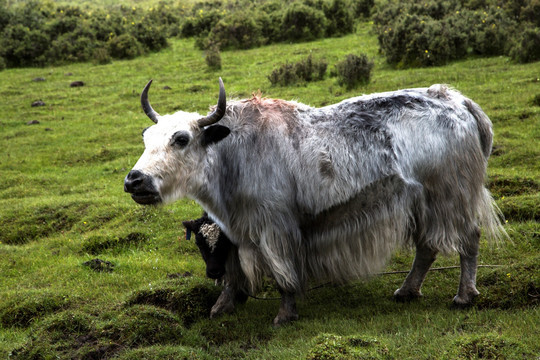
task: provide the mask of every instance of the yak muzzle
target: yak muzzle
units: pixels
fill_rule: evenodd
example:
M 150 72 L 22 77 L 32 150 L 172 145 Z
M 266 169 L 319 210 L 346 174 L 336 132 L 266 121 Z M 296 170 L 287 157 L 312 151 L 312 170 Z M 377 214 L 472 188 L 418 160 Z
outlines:
M 161 202 L 161 198 L 153 182 L 151 177 L 137 170 L 133 170 L 129 172 L 124 181 L 124 191 L 131 194 L 132 199 L 136 202 L 143 205 L 148 205 L 157 204 Z

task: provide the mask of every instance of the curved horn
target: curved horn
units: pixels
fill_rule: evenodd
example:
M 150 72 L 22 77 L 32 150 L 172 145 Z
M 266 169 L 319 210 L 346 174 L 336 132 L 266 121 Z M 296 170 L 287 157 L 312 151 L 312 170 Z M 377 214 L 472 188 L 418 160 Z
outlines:
M 148 100 L 148 91 L 151 85 L 153 80 L 150 80 L 144 88 L 141 94 L 141 103 L 143 110 L 148 117 L 155 123 L 158 123 L 158 120 L 160 116 L 151 106 Z
M 226 95 L 224 85 L 222 80 L 220 76 L 219 81 L 219 94 L 218 103 L 216 108 L 213 113 L 197 121 L 198 126 L 202 128 L 216 123 L 221 120 L 225 113 L 226 107 Z

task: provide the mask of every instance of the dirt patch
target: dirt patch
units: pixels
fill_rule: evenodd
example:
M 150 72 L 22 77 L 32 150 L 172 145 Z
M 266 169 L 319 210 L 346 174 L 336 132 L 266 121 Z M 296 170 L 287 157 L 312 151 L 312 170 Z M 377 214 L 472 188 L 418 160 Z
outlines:
M 87 267 L 94 271 L 99 272 L 112 272 L 114 269 L 115 265 L 110 262 L 96 258 L 82 263 L 82 265 Z

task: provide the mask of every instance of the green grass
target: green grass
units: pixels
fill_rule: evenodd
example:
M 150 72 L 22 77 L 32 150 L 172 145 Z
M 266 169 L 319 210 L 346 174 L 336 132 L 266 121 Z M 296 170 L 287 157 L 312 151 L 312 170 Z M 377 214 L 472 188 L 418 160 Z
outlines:
M 116 61 L 107 65 L 75 64 L 58 67 L 15 69 L 0 71 L 0 136 L 2 147 L 0 167 L 0 358 L 79 358 L 162 359 L 201 358 L 335 359 L 356 358 L 384 359 L 473 358 L 504 359 L 538 358 L 540 331 L 540 228 L 539 224 L 540 182 L 540 107 L 534 102 L 540 93 L 540 62 L 518 66 L 505 57 L 469 59 L 442 67 L 395 70 L 386 65 L 367 22 L 354 35 L 302 44 L 279 44 L 251 50 L 222 52 L 222 71 L 208 70 L 202 52 L 195 49 L 193 40 L 172 40 L 170 49 L 130 61 Z M 493 246 L 483 243 L 479 262 L 503 267 L 479 269 L 478 286 L 481 293 L 476 305 L 463 311 L 449 306 L 457 287 L 459 270 L 429 273 L 424 288 L 424 298 L 408 304 L 394 303 L 390 295 L 402 283 L 404 275 L 386 275 L 340 287 L 326 287 L 311 291 L 298 304 L 301 320 L 277 330 L 270 325 L 279 302 L 250 299 L 232 315 L 212 320 L 207 319 L 208 309 L 220 290 L 204 277 L 204 267 L 194 243 L 185 241 L 180 221 L 197 217 L 201 208 L 187 199 L 165 207 L 140 207 L 123 192 L 123 179 L 142 152 L 141 130 L 150 124 L 140 109 L 139 93 L 150 78 L 155 80 L 150 96 L 153 107 L 162 114 L 180 110 L 205 112 L 217 101 L 217 77 L 222 76 L 230 99 L 247 97 L 259 90 L 267 97 L 293 99 L 318 107 L 360 94 L 447 83 L 478 102 L 493 121 L 495 132 L 494 153 L 489 162 L 489 186 L 508 220 L 507 228 L 512 241 Z M 311 54 L 328 62 L 330 68 L 349 53 L 367 53 L 375 62 L 371 83 L 355 90 L 346 90 L 332 77 L 295 87 L 272 87 L 266 77 L 280 63 L 297 61 Z M 405 251 L 395 254 L 387 270 L 408 270 L 413 255 Z M 97 272 L 82 264 L 96 257 L 114 264 L 113 272 Z M 440 258 L 435 266 L 458 265 L 458 256 Z M 75 80 L 85 81 L 85 87 L 72 88 L 68 85 Z M 44 107 L 30 107 L 35 99 L 45 101 Z M 277 296 L 271 285 L 262 296 Z M 167 276 L 190 271 L 193 277 Z M 35 77 L 45 77 L 45 82 L 32 82 Z M 34 119 L 40 124 L 26 125 Z

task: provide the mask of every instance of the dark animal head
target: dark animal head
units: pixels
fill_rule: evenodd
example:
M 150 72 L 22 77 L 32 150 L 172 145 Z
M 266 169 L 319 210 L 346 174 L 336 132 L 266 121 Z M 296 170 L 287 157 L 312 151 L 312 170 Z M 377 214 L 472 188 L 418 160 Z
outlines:
M 143 131 L 143 138 L 146 150 L 124 180 L 124 190 L 130 194 L 135 202 L 145 205 L 171 202 L 183 197 L 201 182 L 201 168 L 208 146 L 218 142 L 228 136 L 230 132 L 229 128 L 217 124 L 225 114 L 226 106 L 226 96 L 223 82 L 219 79 L 220 89 L 218 103 L 214 111 L 207 116 L 180 111 L 170 115 L 160 115 L 153 109 L 148 100 L 148 93 L 152 80 L 147 84 L 141 95 L 141 104 L 145 114 L 156 124 Z
M 191 233 L 195 233 L 196 243 L 206 264 L 206 276 L 213 279 L 220 279 L 225 273 L 225 266 L 228 254 L 231 248 L 232 244 L 228 238 L 221 230 L 217 224 L 207 217 L 206 212 L 201 218 L 194 220 L 182 222 L 187 232 L 187 237 L 189 240 Z

